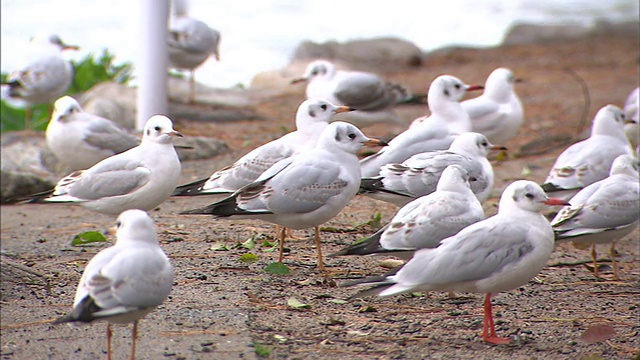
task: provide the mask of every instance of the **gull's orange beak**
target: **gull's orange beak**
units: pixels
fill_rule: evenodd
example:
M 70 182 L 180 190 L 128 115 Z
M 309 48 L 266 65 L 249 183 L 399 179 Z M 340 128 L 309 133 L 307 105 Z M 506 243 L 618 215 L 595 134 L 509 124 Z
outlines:
M 296 78 L 292 80 L 291 79 L 291 84 L 296 84 L 302 82 L 306 82 L 307 80 L 308 79 L 302 77 L 300 78 Z
M 388 146 L 388 143 L 378 139 L 370 139 L 368 140 L 363 142 L 364 145 L 369 146 Z
M 348 106 L 340 106 L 333 112 L 338 113 L 348 112 L 356 110 L 357 109 L 352 108 Z
M 562 206 L 571 205 L 569 202 L 562 199 L 556 198 L 549 198 L 549 199 L 542 202 L 546 204 L 546 205 L 555 206 Z
M 168 133 L 169 136 L 178 137 L 183 137 L 183 134 L 177 131 L 174 130 Z
M 507 147 L 500 145 L 493 145 L 488 149 L 493 150 L 507 150 Z

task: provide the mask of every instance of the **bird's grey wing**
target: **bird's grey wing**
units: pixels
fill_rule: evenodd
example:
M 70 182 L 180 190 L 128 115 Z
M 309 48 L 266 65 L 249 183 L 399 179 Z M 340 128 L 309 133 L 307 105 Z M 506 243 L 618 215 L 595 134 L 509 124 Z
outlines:
M 504 220 L 497 222 L 491 222 L 490 227 L 484 222 L 472 224 L 456 235 L 443 240 L 436 249 L 425 249 L 417 251 L 412 260 L 399 271 L 395 280 L 402 284 L 416 285 L 425 284 L 445 284 L 479 280 L 486 278 L 509 265 L 519 261 L 534 249 L 534 245 L 528 237 L 528 224 Z
M 136 146 L 140 143 L 140 139 L 129 133 L 125 130 L 119 127 L 110 121 L 95 116 L 94 119 L 90 119 L 90 124 L 88 128 L 89 132 L 85 137 L 85 142 L 92 146 L 101 149 L 106 149 L 110 150 L 114 153 L 120 153 L 130 149 Z
M 124 157 L 114 156 L 104 160 L 88 170 L 83 172 L 81 176 L 74 182 L 68 185 L 67 190 L 68 195 L 84 200 L 94 200 L 106 197 L 116 196 L 128 194 L 145 185 L 150 180 L 151 172 L 146 166 L 139 161 Z
M 300 161 L 291 164 L 264 183 L 264 189 L 258 194 L 254 194 L 250 197 L 239 196 L 239 207 L 249 211 L 267 210 L 276 214 L 281 213 L 305 213 L 313 211 L 327 203 L 332 197 L 341 195 L 349 183 L 340 177 L 340 170 L 332 161 L 313 159 L 313 161 Z
M 394 98 L 390 92 L 385 82 L 373 74 L 359 73 L 351 73 L 350 76 L 346 77 L 339 82 L 335 89 L 334 94 L 339 101 L 358 110 L 365 110 L 370 111 L 383 109 L 393 104 Z

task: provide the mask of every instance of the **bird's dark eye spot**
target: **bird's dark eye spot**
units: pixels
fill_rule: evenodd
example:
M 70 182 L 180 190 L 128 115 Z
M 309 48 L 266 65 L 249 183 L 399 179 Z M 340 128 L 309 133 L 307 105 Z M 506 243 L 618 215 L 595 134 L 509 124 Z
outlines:
M 529 199 L 533 199 L 534 197 L 534 195 L 530 193 L 526 193 L 525 196 L 525 197 Z
M 457 89 L 460 89 L 461 87 L 461 85 L 460 84 L 456 84 L 453 86 Z
M 354 139 L 356 136 L 356 134 L 354 133 L 349 133 L 348 137 L 351 139 Z
M 482 145 L 483 147 L 487 147 L 488 145 L 488 143 L 487 142 L 483 142 Z
M 161 127 L 159 126 L 155 126 L 154 129 L 156 131 L 160 131 L 161 129 Z
M 322 104 L 321 107 L 322 110 L 326 110 L 327 109 L 327 105 L 326 104 Z
M 469 182 L 473 182 L 478 180 L 477 179 L 476 177 L 469 177 Z
M 115 225 L 117 228 L 121 227 L 122 224 L 121 221 L 117 221 Z

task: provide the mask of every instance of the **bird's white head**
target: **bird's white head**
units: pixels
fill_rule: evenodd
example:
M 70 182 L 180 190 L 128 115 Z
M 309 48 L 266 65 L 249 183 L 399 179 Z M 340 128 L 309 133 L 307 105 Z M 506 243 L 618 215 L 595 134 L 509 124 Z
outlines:
M 318 146 L 328 149 L 338 149 L 348 153 L 355 154 L 365 145 L 372 146 L 383 146 L 387 144 L 377 139 L 372 139 L 365 136 L 355 125 L 341 121 L 337 121 L 328 125 L 323 131 L 318 141 Z
M 460 191 L 466 188 L 470 192 L 470 177 L 468 171 L 461 166 L 457 164 L 453 164 L 447 166 L 443 171 L 437 185 L 437 191 Z
M 128 242 L 133 241 L 145 242 L 155 244 L 159 243 L 158 242 L 155 225 L 148 213 L 142 210 L 134 209 L 123 211 L 118 217 L 115 225 L 116 237 L 118 243 L 124 241 Z
M 494 145 L 489 142 L 485 135 L 473 132 L 469 132 L 458 135 L 454 140 L 448 149 L 454 152 L 472 156 L 486 157 L 491 150 L 506 150 L 506 147 L 498 145 Z
M 69 116 L 75 113 L 79 113 L 83 111 L 79 103 L 73 98 L 69 96 L 63 96 L 56 100 L 54 104 L 54 109 L 51 116 L 52 121 L 58 121 L 63 122 L 69 118 Z
M 612 136 L 628 142 L 628 140 L 624 132 L 624 128 L 626 121 L 623 111 L 619 107 L 609 104 L 601 108 L 596 114 L 593 121 L 591 134 L 606 135 Z
M 539 212 L 547 206 L 562 205 L 570 205 L 566 201 L 556 198 L 549 198 L 541 187 L 533 181 L 523 180 L 517 180 L 510 184 L 504 191 L 500 199 L 499 206 L 499 212 L 508 214 L 517 211 Z
M 173 123 L 168 117 L 161 115 L 154 115 L 145 124 L 142 141 L 145 142 L 150 141 L 158 143 L 173 143 L 173 137 L 181 137 L 184 135 L 173 129 Z
M 304 81 L 311 81 L 315 78 L 332 78 L 336 72 L 336 68 L 334 64 L 326 60 L 315 60 L 307 65 L 306 69 L 302 77 L 292 80 L 292 83 L 296 83 Z
M 432 81 L 428 93 L 428 102 L 429 108 L 437 107 L 445 102 L 459 102 L 466 92 L 476 90 L 483 89 L 483 86 L 475 85 L 468 85 L 458 78 L 450 75 L 441 75 Z
M 299 130 L 303 130 L 308 125 L 314 123 L 329 123 L 335 114 L 355 110 L 347 106 L 337 106 L 325 100 L 317 99 L 308 99 L 301 103 L 296 114 L 296 125 Z
M 617 157 L 613 162 L 610 171 L 610 176 L 618 174 L 623 174 L 638 178 L 640 170 L 640 164 L 639 160 L 627 154 L 624 154 Z
M 510 97 L 514 89 L 514 85 L 516 80 L 511 70 L 507 68 L 502 67 L 496 69 L 490 74 L 485 83 L 485 87 L 484 94 L 502 102 L 507 101 Z

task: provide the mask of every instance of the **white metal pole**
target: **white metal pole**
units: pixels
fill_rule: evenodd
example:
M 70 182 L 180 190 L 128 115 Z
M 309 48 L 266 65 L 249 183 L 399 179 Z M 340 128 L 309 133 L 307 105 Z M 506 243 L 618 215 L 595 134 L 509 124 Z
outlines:
M 140 51 L 137 64 L 138 84 L 137 110 L 136 128 L 139 130 L 143 129 L 145 122 L 152 116 L 158 114 L 167 114 L 167 80 L 168 52 L 167 47 L 168 21 L 170 5 L 170 0 L 140 0 L 139 28 L 140 32 Z

